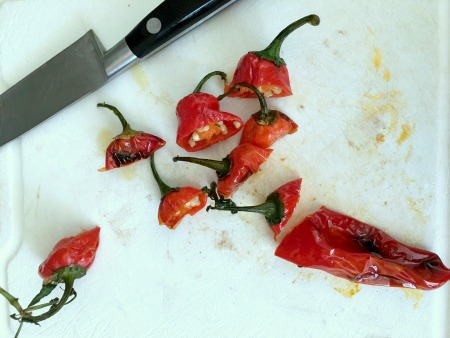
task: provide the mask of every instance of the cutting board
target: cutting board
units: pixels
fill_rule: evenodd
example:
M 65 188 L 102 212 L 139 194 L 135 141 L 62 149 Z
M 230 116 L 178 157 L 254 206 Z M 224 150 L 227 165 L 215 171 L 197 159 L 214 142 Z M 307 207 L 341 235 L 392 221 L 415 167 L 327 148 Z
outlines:
M 291 179 L 303 177 L 302 197 L 286 230 L 323 205 L 377 226 L 401 241 L 439 254 L 446 265 L 450 265 L 449 232 L 449 65 L 449 6 L 447 1 L 339 1 L 241 0 L 101 89 L 69 107 L 20 138 L 0 148 L 0 284 L 26 303 L 34 296 L 42 284 L 36 269 L 59 239 L 97 225 L 101 226 L 101 242 L 96 261 L 86 276 L 76 282 L 77 299 L 40 327 L 27 325 L 20 337 L 442 337 L 450 337 L 450 285 L 431 292 L 353 284 L 316 270 L 301 269 L 272 255 L 277 245 L 262 215 L 203 212 L 185 219 L 174 232 L 158 225 L 156 212 L 161 197 L 146 160 L 127 168 L 101 173 L 96 170 L 104 165 L 104 150 L 114 135 L 120 133 L 120 124 L 109 111 L 96 108 L 98 101 L 116 105 L 134 127 L 165 138 L 167 145 L 156 154 L 157 165 L 164 180 L 171 186 L 206 186 L 216 178 L 213 171 L 191 165 L 171 162 L 174 155 L 187 155 L 175 142 L 177 123 L 174 109 L 179 99 L 191 92 L 205 73 L 219 69 L 231 75 L 239 58 L 249 50 L 263 49 L 282 28 L 298 18 L 313 13 L 321 17 L 320 27 L 305 26 L 294 33 L 284 43 L 282 55 L 289 67 L 294 96 L 269 101 L 270 106 L 286 113 L 299 124 L 299 131 L 277 142 L 269 159 L 234 197 L 238 204 L 260 204 L 271 191 Z M 81 1 L 53 0 L 0 1 L 0 93 L 92 28 L 106 47 L 110 48 L 161 1 L 113 0 Z M 255 100 L 224 99 L 221 107 L 246 119 L 259 108 Z M 12 337 L 18 325 L 7 317 L 14 310 L 0 299 L 0 337 Z M 221 159 L 239 142 L 238 136 L 195 155 Z M 204 90 L 217 95 L 221 92 L 219 79 L 209 81 Z

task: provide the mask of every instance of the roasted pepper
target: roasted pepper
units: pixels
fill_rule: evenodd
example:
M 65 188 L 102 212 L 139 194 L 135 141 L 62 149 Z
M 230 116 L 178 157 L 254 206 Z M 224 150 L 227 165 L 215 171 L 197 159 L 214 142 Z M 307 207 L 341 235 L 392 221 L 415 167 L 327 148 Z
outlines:
M 241 118 L 231 113 L 221 111 L 218 98 L 210 94 L 200 92 L 203 85 L 209 78 L 216 75 L 221 76 L 226 82 L 226 74 L 220 71 L 216 71 L 208 74 L 203 78 L 195 89 L 193 93 L 185 97 L 177 104 L 176 111 L 178 122 L 178 126 L 176 142 L 179 146 L 189 152 L 195 152 L 207 148 L 216 143 L 221 142 L 231 137 L 240 131 L 244 124 Z
M 216 210 L 229 211 L 233 214 L 240 212 L 248 212 L 259 213 L 265 216 L 267 222 L 270 228 L 274 233 L 274 240 L 289 221 L 297 204 L 300 197 L 301 179 L 296 179 L 283 185 L 268 195 L 264 203 L 253 206 L 238 206 L 230 199 L 226 199 L 217 195 L 215 182 L 211 184 L 211 188 L 204 188 L 204 191 L 208 192 L 210 198 L 214 201 L 214 206 L 207 206 L 207 211 L 211 210 Z
M 76 297 L 76 293 L 73 287 L 75 279 L 83 277 L 94 261 L 99 242 L 100 227 L 96 227 L 90 230 L 84 231 L 75 236 L 64 238 L 57 243 L 45 261 L 38 267 L 39 275 L 44 279 L 42 287 L 40 291 L 33 299 L 27 307 L 23 308 L 16 297 L 14 297 L 5 290 L 0 287 L 0 292 L 19 313 L 10 316 L 12 318 L 19 321 L 20 325 L 15 337 L 17 337 L 21 330 L 23 323 L 27 322 L 36 324 L 53 316 Z M 44 304 L 37 305 L 42 299 L 50 294 L 59 283 L 64 283 L 64 292 L 61 299 L 56 298 Z M 47 311 L 39 315 L 33 315 L 34 312 L 45 308 L 49 308 Z
M 287 234 L 275 251 L 275 255 L 291 262 L 301 267 L 308 267 L 322 270 L 353 282 L 373 285 L 422 289 L 427 290 L 438 288 L 450 280 L 450 270 L 443 263 L 437 254 L 401 243 L 376 227 L 370 225 L 353 218 L 323 207 L 307 217 Z
M 262 148 L 268 148 L 277 140 L 285 136 L 285 135 L 295 133 L 298 128 L 297 124 L 285 114 L 277 110 L 273 110 L 269 109 L 266 101 L 259 90 L 252 85 L 245 83 L 238 83 L 227 92 L 223 94 L 219 99 L 228 95 L 244 87 L 254 92 L 260 103 L 260 110 L 252 115 L 250 119 L 245 123 L 241 138 L 240 143 L 250 143 Z
M 190 157 L 183 157 L 177 156 L 173 159 L 175 162 L 182 161 L 198 164 L 209 168 L 215 170 L 218 176 L 218 185 L 217 190 L 220 196 L 227 198 L 232 196 L 247 179 L 252 175 L 257 172 L 260 167 L 266 160 L 272 152 L 272 149 L 264 149 L 253 145 L 249 143 L 245 143 L 238 146 L 231 151 L 230 154 L 221 160 L 215 160 Z
M 253 52 L 249 52 L 240 59 L 234 73 L 233 80 L 229 85 L 225 84 L 225 91 L 227 91 L 237 83 L 243 82 L 251 84 L 257 88 L 267 97 L 282 97 L 292 95 L 288 70 L 285 62 L 280 56 L 280 52 L 282 44 L 287 36 L 302 25 L 309 23 L 314 26 L 320 25 L 320 18 L 316 15 L 309 15 L 294 22 L 281 31 L 269 45 L 264 50 Z M 229 96 L 245 98 L 255 97 L 255 93 L 242 86 L 239 91 L 234 92 Z
M 122 125 L 123 129 L 122 133 L 116 136 L 107 148 L 106 151 L 106 161 L 104 168 L 99 169 L 99 171 L 105 171 L 129 165 L 137 161 L 148 158 L 153 153 L 165 145 L 166 142 L 162 139 L 156 136 L 140 131 L 136 131 L 132 129 L 124 117 L 117 108 L 105 103 L 100 103 L 96 106 L 110 109 L 119 119 Z
M 170 229 L 175 229 L 186 215 L 190 215 L 192 216 L 205 207 L 207 201 L 208 195 L 200 189 L 195 188 L 190 186 L 173 188 L 164 183 L 159 175 L 155 166 L 154 155 L 150 155 L 150 162 L 152 173 L 157 183 L 161 193 L 161 200 L 158 212 L 158 220 L 160 225 L 165 225 Z

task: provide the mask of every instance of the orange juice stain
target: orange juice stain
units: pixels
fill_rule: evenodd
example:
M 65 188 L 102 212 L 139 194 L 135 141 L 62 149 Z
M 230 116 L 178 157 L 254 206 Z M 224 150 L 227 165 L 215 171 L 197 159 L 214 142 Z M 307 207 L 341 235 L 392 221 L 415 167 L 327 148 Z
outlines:
M 404 123 L 401 127 L 402 131 L 398 139 L 397 140 L 397 144 L 400 145 L 410 137 L 412 133 L 412 129 L 409 125 L 405 124 Z

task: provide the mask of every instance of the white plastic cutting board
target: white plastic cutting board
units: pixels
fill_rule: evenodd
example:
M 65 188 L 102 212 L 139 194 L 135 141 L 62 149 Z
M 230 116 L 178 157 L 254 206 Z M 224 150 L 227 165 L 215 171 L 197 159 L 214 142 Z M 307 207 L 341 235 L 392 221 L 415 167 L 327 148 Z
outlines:
M 281 52 L 291 71 L 294 96 L 270 101 L 270 105 L 285 112 L 299 124 L 299 131 L 275 143 L 273 155 L 234 197 L 239 204 L 260 204 L 268 193 L 289 180 L 303 177 L 302 196 L 289 228 L 323 204 L 377 226 L 404 242 L 438 253 L 446 265 L 450 265 L 449 234 L 449 65 L 449 6 L 447 1 L 341 1 L 241 0 L 127 73 L 15 141 L 0 148 L 0 284 L 26 303 L 36 294 L 42 284 L 36 268 L 59 239 L 95 225 L 101 225 L 101 242 L 96 261 L 87 275 L 76 283 L 78 298 L 57 315 L 38 326 L 26 325 L 20 337 L 450 337 L 450 285 L 428 292 L 356 285 L 317 271 L 300 268 L 272 256 L 277 244 L 261 215 L 202 212 L 186 219 L 174 232 L 157 225 L 159 193 L 146 161 L 120 170 L 103 173 L 96 172 L 104 163 L 104 151 L 111 138 L 120 131 L 120 124 L 109 111 L 96 109 L 96 103 L 105 101 L 120 108 L 134 127 L 167 139 L 167 145 L 156 154 L 157 165 L 167 184 L 205 186 L 216 177 L 211 170 L 171 161 L 172 156 L 187 154 L 174 143 L 177 123 L 174 110 L 178 100 L 192 91 L 200 79 L 211 70 L 222 70 L 231 75 L 239 57 L 248 51 L 262 49 L 286 24 L 314 12 L 323 19 L 319 27 L 304 26 L 287 39 Z M 112 46 L 161 1 L 120 0 L 72 1 L 64 0 L 0 0 L 0 93 L 93 27 L 107 49 Z M 247 118 L 258 109 L 256 101 L 225 99 L 221 107 Z M 4 300 L 0 300 L 0 337 L 12 337 L 17 325 L 7 316 L 14 311 Z M 195 155 L 221 159 L 239 142 L 237 137 Z M 203 89 L 219 95 L 220 81 L 214 78 Z

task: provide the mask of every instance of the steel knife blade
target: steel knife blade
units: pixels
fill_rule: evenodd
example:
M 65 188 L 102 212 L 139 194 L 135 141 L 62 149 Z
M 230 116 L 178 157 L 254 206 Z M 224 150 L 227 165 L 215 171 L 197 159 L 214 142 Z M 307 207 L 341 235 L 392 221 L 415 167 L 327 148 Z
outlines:
M 55 56 L 0 95 L 0 147 L 36 126 L 56 113 L 107 83 L 117 75 L 161 49 L 237 0 L 165 0 L 133 28 L 125 37 L 109 50 L 105 50 L 95 33 L 91 30 Z

